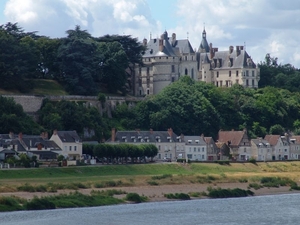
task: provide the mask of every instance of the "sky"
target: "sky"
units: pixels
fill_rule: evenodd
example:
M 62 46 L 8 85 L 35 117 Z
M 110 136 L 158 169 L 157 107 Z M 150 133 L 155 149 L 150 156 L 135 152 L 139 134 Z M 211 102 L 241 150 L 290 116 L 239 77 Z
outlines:
M 27 32 L 38 31 L 38 35 L 44 35 L 53 38 L 66 36 L 66 30 L 73 29 L 79 24 L 82 30 L 87 30 L 94 38 L 108 34 L 129 35 L 141 41 L 145 38 L 158 38 L 165 30 L 170 35 L 175 32 L 177 39 L 189 39 L 193 48 L 197 50 L 200 44 L 204 27 L 207 34 L 207 41 L 220 50 L 228 50 L 229 46 L 235 46 L 244 45 L 248 53 L 257 64 L 263 61 L 267 52 L 273 57 L 277 57 L 279 63 L 284 64 L 289 63 L 300 69 L 300 0 L 294 0 L 183 0 L 81 0 L 0 0 L 0 25 L 9 22 L 16 23 Z

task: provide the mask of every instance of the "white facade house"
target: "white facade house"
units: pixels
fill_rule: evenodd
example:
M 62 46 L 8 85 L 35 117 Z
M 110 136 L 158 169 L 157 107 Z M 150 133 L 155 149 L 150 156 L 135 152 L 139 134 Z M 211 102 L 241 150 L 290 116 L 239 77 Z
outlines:
M 202 136 L 186 136 L 184 137 L 185 147 L 185 153 L 186 157 L 185 158 L 190 160 L 193 161 L 207 161 L 207 144 Z
M 259 139 L 251 139 L 251 143 L 252 157 L 256 159 L 258 161 L 268 161 L 272 160 L 272 148 L 269 142 L 261 138 L 257 138 Z
M 292 136 L 292 138 L 291 136 L 289 140 L 290 146 L 290 159 L 293 160 L 299 160 L 300 158 L 300 136 Z
M 54 141 L 61 149 L 63 151 L 59 154 L 61 154 L 70 160 L 77 160 L 81 159 L 82 155 L 82 143 L 76 131 L 60 131 L 54 130 L 50 140 Z
M 287 136 L 273 135 L 266 135 L 264 139 L 269 142 L 272 148 L 272 160 L 277 160 L 290 159 L 289 154 L 290 156 L 290 148 Z
M 132 131 L 117 131 L 117 133 L 115 129 L 112 129 L 112 133 L 111 138 L 106 141 L 106 143 L 117 144 L 123 143 L 138 144 L 136 145 L 143 144 L 154 144 L 158 150 L 158 154 L 154 158 L 154 160 L 159 160 L 170 159 L 171 161 L 175 161 L 179 155 L 184 154 L 184 142 L 181 137 L 176 135 L 170 127 L 167 131 L 154 131 L 151 129 L 148 131 L 142 131 L 138 130 Z

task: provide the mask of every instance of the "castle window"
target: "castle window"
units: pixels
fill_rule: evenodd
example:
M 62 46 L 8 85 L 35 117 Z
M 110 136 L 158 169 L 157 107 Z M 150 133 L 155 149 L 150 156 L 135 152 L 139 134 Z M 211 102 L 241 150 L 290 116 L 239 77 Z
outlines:
M 231 71 L 229 71 L 229 77 L 231 77 Z
M 240 76 L 239 75 L 239 71 L 236 71 L 236 77 Z
M 246 70 L 246 76 L 249 76 L 249 72 L 250 71 Z
M 247 78 L 246 82 L 246 86 L 249 86 L 249 82 Z
M 188 73 L 188 71 L 186 67 L 185 69 L 185 75 L 189 74 Z
M 171 72 L 174 73 L 175 71 L 175 65 L 172 65 L 171 68 Z
M 187 61 L 187 56 L 185 56 L 185 60 Z
M 252 86 L 254 86 L 254 80 L 252 80 Z
M 191 78 L 194 79 L 194 69 L 192 67 L 191 74 Z
M 255 71 L 253 69 L 252 73 L 252 77 L 256 76 L 255 75 Z
M 147 89 L 147 95 L 151 94 L 150 93 L 149 89 Z
M 216 75 L 218 79 L 219 75 L 219 72 L 217 70 L 217 75 Z

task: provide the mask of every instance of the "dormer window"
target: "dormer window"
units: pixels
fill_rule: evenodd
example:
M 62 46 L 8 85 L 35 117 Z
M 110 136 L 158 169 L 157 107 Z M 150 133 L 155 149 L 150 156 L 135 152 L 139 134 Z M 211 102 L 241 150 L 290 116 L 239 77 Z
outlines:
M 192 140 L 188 140 L 188 143 L 191 144 L 192 142 Z
M 195 140 L 195 143 L 199 144 L 199 140 Z

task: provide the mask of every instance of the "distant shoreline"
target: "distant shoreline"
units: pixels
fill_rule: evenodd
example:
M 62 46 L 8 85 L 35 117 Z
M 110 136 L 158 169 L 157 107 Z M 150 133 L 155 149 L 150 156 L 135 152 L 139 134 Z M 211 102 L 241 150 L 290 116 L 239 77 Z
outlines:
M 207 187 L 229 189 L 239 188 L 244 190 L 248 190 L 248 183 L 218 183 L 214 185 L 212 184 L 185 184 L 169 185 L 147 186 L 116 187 L 104 188 L 98 188 L 80 189 L 76 191 L 88 196 L 92 190 L 97 190 L 101 191 L 114 189 L 117 190 L 121 190 L 127 193 L 136 193 L 147 197 L 149 202 L 157 202 L 175 200 L 173 199 L 169 199 L 164 196 L 164 194 L 177 193 L 183 193 L 188 194 L 194 192 L 207 192 Z M 72 192 L 76 192 L 73 190 L 59 190 L 53 193 L 51 192 L 6 192 L 0 193 L 0 196 L 15 196 L 29 200 L 35 197 L 40 197 L 71 193 Z M 275 195 L 283 194 L 300 193 L 300 191 L 290 190 L 290 186 L 283 186 L 276 188 L 277 187 L 268 188 L 264 187 L 257 190 L 249 189 L 254 192 L 254 196 Z M 191 197 L 191 199 L 206 199 L 209 197 Z M 126 194 L 113 196 L 119 198 L 123 198 Z

